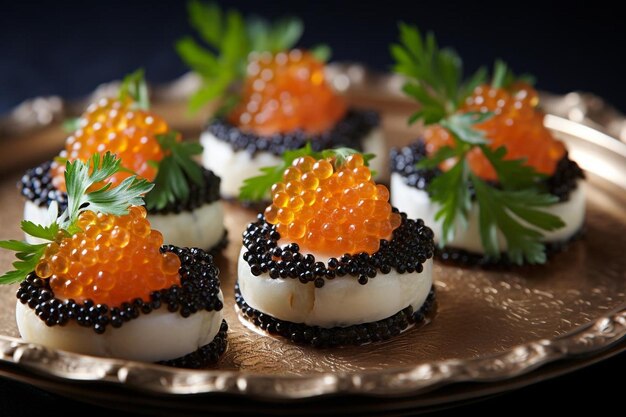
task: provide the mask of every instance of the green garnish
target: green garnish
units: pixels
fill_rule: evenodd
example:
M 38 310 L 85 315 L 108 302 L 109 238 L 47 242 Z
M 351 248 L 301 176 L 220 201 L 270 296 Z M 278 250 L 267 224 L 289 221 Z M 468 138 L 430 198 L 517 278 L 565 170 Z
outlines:
M 78 230 L 75 225 L 79 215 L 83 211 L 88 210 L 116 215 L 126 214 L 130 205 L 143 205 L 143 200 L 142 196 L 147 193 L 153 188 L 153 184 L 144 179 L 139 179 L 135 176 L 126 177 L 119 185 L 112 187 L 112 183 L 107 183 L 95 190 L 89 190 L 92 186 L 104 181 L 120 171 L 122 161 L 108 151 L 101 159 L 100 154 L 95 153 L 86 164 L 78 160 L 66 164 L 65 178 L 68 198 L 68 208 L 58 219 L 59 226 L 72 234 Z
M 310 142 L 306 143 L 305 147 L 299 149 L 286 151 L 282 156 L 283 161 L 281 165 L 266 167 L 259 169 L 263 174 L 245 179 L 243 184 L 240 189 L 239 199 L 243 201 L 261 201 L 268 198 L 268 194 L 273 184 L 281 181 L 284 172 L 297 158 L 305 156 L 310 156 L 316 159 L 335 158 L 335 166 L 340 166 L 344 163 L 346 158 L 351 155 L 359 152 L 353 149 L 344 147 L 333 149 L 329 149 L 317 152 L 312 149 Z M 363 154 L 365 165 L 369 167 L 369 161 L 376 156 L 373 154 Z
M 501 252 L 497 237 L 497 230 L 501 231 L 507 243 L 507 253 L 510 260 L 521 265 L 525 259 L 528 263 L 542 263 L 546 261 L 544 246 L 540 241 L 542 235 L 537 229 L 550 231 L 563 227 L 564 223 L 559 217 L 537 209 L 558 202 L 558 198 L 542 191 L 538 181 L 545 177 L 524 164 L 524 160 L 503 160 L 506 153 L 503 147 L 493 150 L 485 145 L 478 145 L 490 161 L 498 176 L 502 189 L 495 188 L 472 173 L 466 159 L 467 153 L 477 145 L 463 141 L 453 134 L 456 144 L 455 148 L 443 147 L 430 158 L 420 162 L 419 168 L 434 168 L 447 159 L 453 158 L 457 161 L 452 168 L 438 175 L 429 185 L 428 190 L 432 200 L 440 205 L 434 220 L 442 220 L 441 245 L 453 239 L 456 225 L 467 226 L 467 218 L 471 205 L 470 187 L 474 188 L 479 211 L 479 224 L 481 240 L 487 256 L 496 259 L 500 257 Z
M 222 113 L 231 108 L 239 100 L 235 87 L 245 77 L 248 57 L 251 52 L 268 52 L 275 53 L 288 50 L 295 46 L 303 33 L 303 24 L 298 18 L 292 17 L 284 18 L 271 23 L 258 17 L 252 17 L 245 20 L 237 10 L 224 11 L 215 3 L 203 3 L 198 0 L 193 0 L 188 3 L 189 21 L 207 47 L 202 46 L 190 36 L 183 38 L 176 43 L 177 52 L 184 62 L 203 78 L 203 86 L 190 98 L 189 107 L 193 113 L 206 104 L 218 99 L 222 99 Z M 330 57 L 330 49 L 326 46 L 318 46 L 313 51 L 317 58 Z
M 486 68 L 481 68 L 466 81 L 462 83 L 462 62 L 458 55 L 450 48 L 439 49 L 433 34 L 429 32 L 424 39 L 417 28 L 400 22 L 400 44 L 392 44 L 390 51 L 396 62 L 394 68 L 395 72 L 407 76 L 410 80 L 403 87 L 404 92 L 421 103 L 421 109 L 409 118 L 411 123 L 421 119 L 427 124 L 436 123 L 448 115 L 454 113 L 477 86 L 485 82 L 487 74 Z
M 311 54 L 319 61 L 324 62 L 328 62 L 330 59 L 332 55 L 332 49 L 326 44 L 320 44 L 313 46 L 310 50 Z
M 502 255 L 498 239 L 499 230 L 506 240 L 508 258 L 515 263 L 542 263 L 546 260 L 545 247 L 541 240 L 543 231 L 551 231 L 565 226 L 562 219 L 539 209 L 556 203 L 559 199 L 542 190 L 541 181 L 545 177 L 530 166 L 524 165 L 526 161 L 505 159 L 507 150 L 503 147 L 493 150 L 488 146 L 490 142 L 483 131 L 474 128 L 475 124 L 483 122 L 494 115 L 488 112 L 457 113 L 462 104 L 477 86 L 486 82 L 487 72 L 483 67 L 462 83 L 462 63 L 456 53 L 449 49 L 440 49 L 430 32 L 424 39 L 416 27 L 400 23 L 400 44 L 392 45 L 391 52 L 396 61 L 395 71 L 409 78 L 403 88 L 404 92 L 421 103 L 421 109 L 410 117 L 409 123 L 421 120 L 425 125 L 437 123 L 449 131 L 455 143 L 454 147 L 442 147 L 433 155 L 417 164 L 419 169 L 434 169 L 445 161 L 454 160 L 453 167 L 439 175 L 430 183 L 427 190 L 432 200 L 441 206 L 434 219 L 442 222 L 441 247 L 452 240 L 458 226 L 465 229 L 471 204 L 470 188 L 474 188 L 479 212 L 479 225 L 481 241 L 488 257 L 497 259 Z M 466 158 L 469 152 L 476 147 L 480 148 L 496 172 L 500 189 L 487 183 L 472 173 Z M 503 61 L 497 60 L 494 66 L 492 86 L 496 88 L 505 88 L 519 80 L 532 83 L 530 76 L 516 77 Z
M 0 285 L 17 283 L 23 281 L 29 273 L 33 272 L 37 264 L 43 255 L 48 244 L 30 244 L 25 242 L 14 240 L 8 240 L 6 241 L 0 241 L 0 248 L 15 251 L 18 261 L 15 261 L 12 265 L 14 269 L 6 272 L 0 278 Z
M 69 134 L 74 132 L 80 128 L 80 120 L 82 120 L 78 117 L 73 117 L 75 118 L 69 118 L 64 120 L 62 124 L 63 130 L 67 133 Z
M 271 23 L 264 19 L 257 16 L 253 16 L 245 23 L 247 35 L 250 41 L 250 51 L 275 53 L 288 50 L 294 46 L 298 42 L 302 35 L 304 30 L 304 25 L 300 19 L 293 17 L 282 18 Z
M 149 96 L 143 68 L 126 75 L 122 81 L 118 94 L 118 98 L 123 101 L 129 98 L 133 100 L 133 108 L 147 110 L 150 108 Z M 69 134 L 74 132 L 81 127 L 81 117 L 72 117 L 64 120 L 62 124 L 64 131 Z
M 150 104 L 148 90 L 143 69 L 137 69 L 137 70 L 125 76 L 119 90 L 119 98 L 121 102 L 128 98 L 132 99 L 134 107 L 138 109 L 148 110 L 150 108 Z
M 149 209 L 162 209 L 169 203 L 179 200 L 186 201 L 189 197 L 190 192 L 188 184 L 188 179 L 200 186 L 204 186 L 204 178 L 200 166 L 193 160 L 193 156 L 202 153 L 202 147 L 199 143 L 181 142 L 177 142 L 177 132 L 169 132 L 165 134 L 156 136 L 158 141 L 166 155 L 161 161 L 154 164 L 158 165 L 158 172 L 154 182 L 154 189 L 145 196 L 146 206 Z
M 517 81 L 521 81 L 531 85 L 535 85 L 535 79 L 532 75 L 528 74 L 515 75 L 505 62 L 499 59 L 497 59 L 494 64 L 494 67 L 491 85 L 494 88 L 507 88 Z
M 165 156 L 160 162 L 150 161 L 153 166 L 157 168 L 157 175 L 154 181 L 154 189 L 144 197 L 147 209 L 154 209 L 159 210 L 165 207 L 169 203 L 176 201 L 186 201 L 190 194 L 188 179 L 200 186 L 204 185 L 202 171 L 198 164 L 193 160 L 193 156 L 202 153 L 202 147 L 199 143 L 181 142 L 177 140 L 179 132 L 172 131 L 155 136 Z M 143 69 L 139 69 L 125 77 L 120 88 L 119 96 L 120 100 L 131 98 L 138 108 L 148 110 L 150 105 L 147 86 L 145 81 Z M 125 170 L 123 166 L 118 170 Z
M 89 190 L 99 183 L 106 180 L 120 170 L 120 160 L 108 152 L 102 157 L 95 153 L 87 163 L 77 160 L 66 164 L 65 178 L 68 196 L 68 207 L 61 216 L 56 217 L 56 203 L 52 207 L 54 212 L 50 217 L 58 219 L 49 226 L 39 225 L 29 221 L 21 221 L 21 228 L 26 234 L 50 242 L 59 242 L 62 238 L 71 236 L 81 230 L 76 224 L 79 215 L 82 211 L 89 210 L 116 215 L 126 214 L 130 205 L 141 205 L 143 201 L 141 196 L 148 193 L 154 185 L 143 179 L 139 179 L 134 176 L 127 178 L 118 187 L 111 188 L 111 184 L 107 183 L 94 190 Z M 14 240 L 0 241 L 0 248 L 11 250 L 16 252 L 17 261 L 13 263 L 14 270 L 9 271 L 0 276 L 0 284 L 10 284 L 22 281 L 29 273 L 33 272 L 37 264 L 43 255 L 48 243 L 35 244 Z
M 489 185 L 470 172 L 470 178 L 476 192 L 476 197 L 479 207 L 479 222 L 481 241 L 487 255 L 498 259 L 501 251 L 498 244 L 497 230 L 501 231 L 507 243 L 507 254 L 509 259 L 516 264 L 523 264 L 524 260 L 532 264 L 542 263 L 546 261 L 545 247 L 540 241 L 542 233 L 525 225 L 525 223 L 542 230 L 553 231 L 566 225 L 559 217 L 537 209 L 541 207 L 546 207 L 558 202 L 558 198 L 531 188 L 524 190 L 500 190 Z

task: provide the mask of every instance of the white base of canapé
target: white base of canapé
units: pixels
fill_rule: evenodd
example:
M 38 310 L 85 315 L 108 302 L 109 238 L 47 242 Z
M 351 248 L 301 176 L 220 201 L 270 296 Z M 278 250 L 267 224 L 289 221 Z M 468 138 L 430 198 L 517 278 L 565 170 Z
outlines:
M 209 169 L 221 178 L 221 192 L 223 197 L 230 198 L 237 197 L 240 189 L 245 179 L 260 175 L 260 169 L 264 167 L 280 165 L 283 159 L 269 152 L 258 152 L 252 155 L 245 150 L 233 150 L 230 143 L 220 140 L 209 132 L 203 132 L 201 136 L 200 141 L 204 149 L 202 157 L 202 162 L 205 168 Z M 370 161 L 370 168 L 377 173 L 377 180 L 384 180 L 387 172 L 387 148 L 380 128 L 375 128 L 363 138 L 362 142 L 364 153 L 372 153 L 377 156 Z
M 389 274 L 379 274 L 374 278 L 370 278 L 366 285 L 359 284 L 356 278 L 351 276 L 337 277 L 332 280 L 326 280 L 323 288 L 316 288 L 312 282 L 304 284 L 297 279 L 285 278 L 271 279 L 267 273 L 256 277 L 251 273 L 248 263 L 243 260 L 243 253 L 247 250 L 243 246 L 238 263 L 238 281 L 241 294 L 249 306 L 273 317 L 282 320 L 327 328 L 347 326 L 378 321 L 392 316 L 410 305 L 416 312 L 423 305 L 432 286 L 432 260 L 426 261 L 422 272 L 400 274 L 394 271 Z M 325 258 L 315 257 L 320 260 Z
M 391 173 L 391 205 L 406 213 L 409 218 L 419 218 L 432 228 L 435 234 L 435 242 L 438 242 L 442 232 L 442 221 L 435 221 L 435 216 L 440 207 L 438 204 L 432 202 L 427 192 L 423 190 L 419 190 L 406 184 L 403 177 L 397 173 Z M 576 189 L 571 192 L 568 200 L 545 208 L 545 212 L 558 216 L 566 223 L 565 227 L 554 231 L 542 232 L 544 236 L 542 242 L 554 242 L 565 241 L 581 229 L 585 215 L 585 196 L 584 181 L 578 180 Z M 469 212 L 467 228 L 463 228 L 457 224 L 454 237 L 447 245 L 456 248 L 479 254 L 484 254 L 484 249 L 481 242 L 479 224 L 479 212 L 477 204 L 474 202 Z M 505 253 L 507 247 L 504 236 L 498 231 L 498 239 L 500 250 Z
M 164 237 L 164 243 L 182 247 L 197 247 L 203 249 L 210 249 L 216 246 L 221 240 L 224 234 L 223 205 L 221 201 L 207 203 L 190 211 L 183 211 L 179 213 L 165 214 L 147 214 L 152 229 L 160 231 Z M 40 207 L 30 201 L 26 201 L 24 211 L 24 219 L 32 221 L 37 224 L 48 225 L 53 221 L 49 217 L 47 207 Z M 26 240 L 30 243 L 42 243 L 42 241 L 27 235 Z
M 181 247 L 197 247 L 203 249 L 210 249 L 216 246 L 221 240 L 225 232 L 224 222 L 223 205 L 221 201 L 216 201 L 211 203 L 207 203 L 191 211 L 183 211 L 179 213 L 165 214 L 148 214 L 148 219 L 153 230 L 158 230 L 163 234 L 165 243 Z
M 219 331 L 223 318 L 222 311 L 200 311 L 185 318 L 177 312 L 169 312 L 165 306 L 125 323 L 118 329 L 109 325 L 103 334 L 96 334 L 91 327 L 81 327 L 74 320 L 63 326 L 48 327 L 36 314 L 34 310 L 17 301 L 16 310 L 16 320 L 21 337 L 27 342 L 40 344 L 51 348 L 84 354 L 150 362 L 175 359 L 191 353 L 213 341 Z M 221 292 L 219 298 L 223 300 Z

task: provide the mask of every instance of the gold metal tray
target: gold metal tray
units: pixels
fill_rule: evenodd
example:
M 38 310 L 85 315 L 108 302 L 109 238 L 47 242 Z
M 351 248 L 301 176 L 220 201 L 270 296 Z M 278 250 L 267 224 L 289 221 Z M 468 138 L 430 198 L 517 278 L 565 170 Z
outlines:
M 231 240 L 227 250 L 217 258 L 226 299 L 225 314 L 230 327 L 228 350 L 215 368 L 195 371 L 181 370 L 144 363 L 98 358 L 58 351 L 20 341 L 14 320 L 15 286 L 0 288 L 0 375 L 27 382 L 56 393 L 113 407 L 194 415 L 214 411 L 271 411 L 286 414 L 331 411 L 369 414 L 432 407 L 507 390 L 579 368 L 626 349 L 626 214 L 626 145 L 596 129 L 559 116 L 548 115 L 545 124 L 567 143 L 571 156 L 587 171 L 587 215 L 585 236 L 545 265 L 500 271 L 458 268 L 436 264 L 434 270 L 438 295 L 438 312 L 432 323 L 420 329 L 413 329 L 392 340 L 359 347 L 317 350 L 253 332 L 238 320 L 232 298 L 241 231 L 256 214 L 227 202 L 226 223 Z M 29 102 L 0 122 L 0 202 L 3 212 L 0 221 L 0 239 L 22 238 L 18 227 L 24 205 L 14 185 L 24 169 L 56 154 L 64 138 L 58 122 L 73 111 L 59 99 L 51 100 L 56 107 L 46 108 L 49 99 L 42 99 L 37 110 Z M 418 128 L 409 129 L 405 121 L 413 106 L 398 94 L 399 80 L 394 77 L 369 74 L 358 66 L 337 66 L 332 69 L 333 79 L 355 105 L 380 109 L 383 115 L 383 124 L 390 147 L 414 140 Z M 171 85 L 155 89 L 155 108 L 176 128 L 197 136 L 205 114 L 187 117 L 183 98 L 197 80 L 187 76 Z M 563 108 L 565 98 L 550 97 L 546 102 L 549 114 Z M 9 268 L 12 254 L 0 252 L 0 272 Z M 359 401 L 345 401 L 356 395 Z

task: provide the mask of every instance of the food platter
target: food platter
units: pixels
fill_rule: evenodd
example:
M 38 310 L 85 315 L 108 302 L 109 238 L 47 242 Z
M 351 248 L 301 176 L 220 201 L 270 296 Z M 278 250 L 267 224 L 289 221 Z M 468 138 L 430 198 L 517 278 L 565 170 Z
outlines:
M 211 411 L 273 410 L 289 414 L 295 410 L 316 413 L 326 410 L 345 412 L 344 399 L 360 396 L 358 407 L 370 413 L 432 407 L 508 390 L 578 368 L 626 349 L 626 259 L 621 255 L 626 243 L 626 145 L 602 132 L 599 125 L 585 125 L 585 116 L 566 108 L 569 98 L 552 97 L 546 99 L 546 125 L 567 143 L 571 155 L 587 172 L 587 218 L 584 238 L 572 243 L 566 252 L 555 256 L 547 266 L 488 270 L 461 268 L 437 263 L 434 270 L 439 304 L 432 322 L 420 329 L 411 329 L 395 339 L 359 347 L 315 350 L 254 332 L 238 319 L 233 297 L 241 233 L 246 223 L 254 218 L 255 212 L 226 202 L 226 223 L 231 243 L 217 259 L 226 300 L 225 315 L 230 326 L 228 350 L 217 366 L 207 370 L 189 371 L 136 362 L 97 358 L 47 349 L 19 341 L 14 319 L 15 286 L 0 288 L 0 374 L 56 393 L 119 407 L 156 410 L 164 414 L 174 409 L 191 415 Z M 27 103 L 0 122 L 0 199 L 3 209 L 1 238 L 21 238 L 18 226 L 23 206 L 14 185 L 24 169 L 51 157 L 62 144 L 61 120 L 80 110 L 80 104 L 50 98 Z M 398 94 L 401 81 L 392 76 L 372 74 L 356 65 L 339 65 L 331 68 L 333 83 L 357 106 L 380 109 L 389 147 L 407 143 L 419 133 L 419 127 L 408 128 L 405 121 L 413 106 Z M 207 114 L 187 115 L 184 99 L 198 81 L 188 75 L 170 85 L 154 88 L 154 109 L 189 137 L 196 137 Z M 8 268 L 12 254 L 1 252 L 0 271 Z M 619 117 L 614 115 L 611 126 L 619 126 Z M 353 401 L 349 412 L 358 412 Z M 576 115 L 576 121 L 561 116 Z

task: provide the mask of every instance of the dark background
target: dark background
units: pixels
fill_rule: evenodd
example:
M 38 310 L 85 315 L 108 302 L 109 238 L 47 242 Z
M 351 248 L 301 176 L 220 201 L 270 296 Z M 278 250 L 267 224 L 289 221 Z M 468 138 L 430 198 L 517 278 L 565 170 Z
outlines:
M 307 26 L 301 44 L 306 47 L 325 41 L 333 47 L 333 60 L 360 61 L 377 70 L 388 70 L 391 64 L 387 46 L 397 36 L 396 23 L 399 19 L 418 24 L 421 29 L 435 31 L 441 45 L 454 46 L 463 58 L 469 71 L 500 56 L 518 71 L 536 74 L 539 88 L 557 93 L 579 90 L 592 92 L 606 99 L 621 110 L 626 112 L 626 99 L 623 86 L 623 45 L 626 38 L 626 25 L 621 14 L 603 2 L 553 2 L 503 1 L 499 2 L 451 1 L 337 1 L 333 2 L 282 0 L 250 1 L 235 0 L 221 3 L 270 18 L 293 14 L 301 16 Z M 70 98 L 82 96 L 92 91 L 97 84 L 119 78 L 138 67 L 144 67 L 151 82 L 170 81 L 187 71 L 172 49 L 175 39 L 192 32 L 187 25 L 184 0 L 129 1 L 107 0 L 94 2 L 48 2 L 14 1 L 0 5 L 0 115 L 23 100 L 38 95 L 59 95 Z M 610 411 L 620 397 L 622 384 L 614 382 L 626 369 L 625 354 L 591 368 L 482 403 L 459 409 L 459 413 L 481 413 L 498 416 L 512 409 L 531 416 L 547 408 L 563 413 L 592 408 L 601 413 Z M 24 416 L 70 412 L 83 415 L 110 415 L 107 411 L 49 395 L 27 386 L 0 379 L 0 416 Z
M 601 1 L 538 2 L 521 0 L 495 2 L 394 0 L 366 1 L 231 0 L 220 2 L 248 13 L 252 12 L 271 18 L 292 14 L 301 16 L 306 26 L 302 46 L 309 46 L 322 42 L 330 43 L 334 52 L 333 59 L 359 61 L 379 70 L 388 70 L 391 63 L 387 46 L 397 35 L 396 22 L 401 19 L 436 33 L 441 45 L 454 46 L 463 58 L 469 71 L 500 57 L 509 62 L 516 71 L 533 73 L 537 76 L 539 88 L 558 93 L 584 89 L 605 98 L 623 111 L 626 107 L 622 76 L 624 72 L 623 56 L 626 27 L 623 16 L 613 7 Z M 146 67 L 149 80 L 153 82 L 172 80 L 187 71 L 172 49 L 176 39 L 191 32 L 186 20 L 185 2 L 173 0 L 127 0 L 38 2 L 18 0 L 0 5 L 0 114 L 25 99 L 37 95 L 57 94 L 66 97 L 79 97 L 93 90 L 97 84 L 118 78 L 139 67 Z

